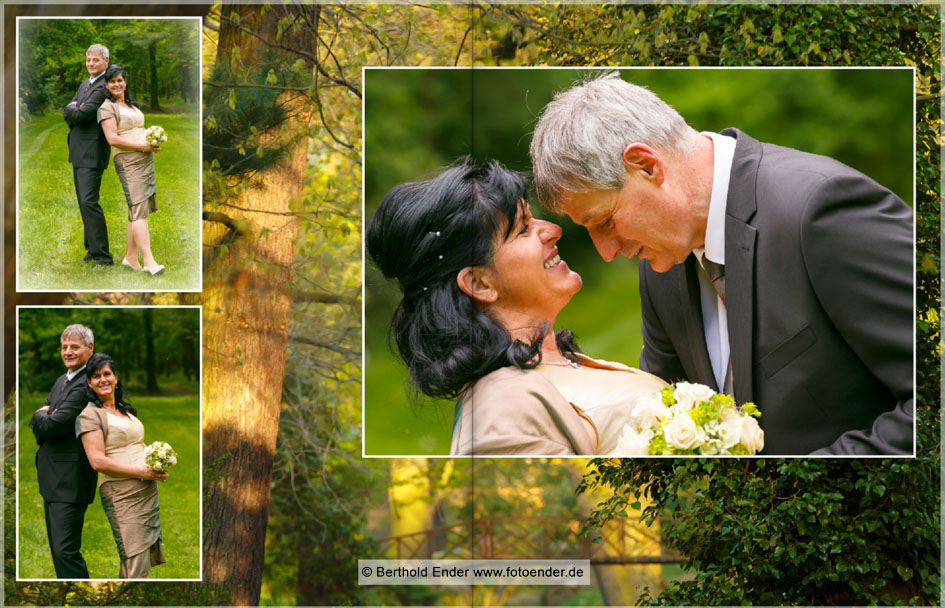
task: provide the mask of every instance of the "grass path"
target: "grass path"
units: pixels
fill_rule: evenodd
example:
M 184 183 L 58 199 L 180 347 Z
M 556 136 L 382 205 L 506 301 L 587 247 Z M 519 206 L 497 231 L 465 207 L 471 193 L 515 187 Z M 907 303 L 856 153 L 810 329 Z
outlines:
M 121 291 L 168 291 L 199 290 L 201 286 L 200 250 L 201 244 L 199 114 L 165 114 L 146 117 L 147 124 L 160 124 L 168 132 L 169 140 L 155 157 L 158 211 L 149 217 L 152 250 L 157 260 L 168 269 L 158 276 L 135 272 L 119 264 L 126 251 L 127 206 L 112 161 L 103 176 L 100 203 L 105 214 L 111 251 L 115 260 L 115 266 L 94 268 L 79 261 L 84 256 L 82 222 L 74 191 L 71 166 L 68 162 L 67 127 L 60 115 L 50 114 L 29 125 L 19 126 L 17 234 L 18 290 Z
M 159 485 L 163 545 L 167 563 L 152 569 L 152 577 L 164 579 L 200 578 L 200 452 L 199 397 L 192 395 L 169 397 L 137 397 L 133 402 L 145 427 L 145 442 L 168 441 L 179 454 L 178 465 L 171 469 L 168 481 Z M 18 440 L 18 553 L 20 578 L 56 578 L 46 538 L 42 499 L 39 493 L 35 465 L 36 443 L 28 424 L 32 413 L 43 404 L 44 397 L 21 397 L 19 405 Z M 92 578 L 118 578 L 119 560 L 113 537 L 97 492 L 95 500 L 87 509 L 82 538 L 82 551 Z

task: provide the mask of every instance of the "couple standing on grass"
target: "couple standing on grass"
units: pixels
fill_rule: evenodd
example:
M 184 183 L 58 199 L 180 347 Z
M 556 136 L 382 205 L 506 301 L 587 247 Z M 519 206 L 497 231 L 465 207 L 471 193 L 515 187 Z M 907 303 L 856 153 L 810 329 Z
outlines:
M 39 446 L 35 461 L 40 492 L 43 498 L 47 536 L 58 579 L 89 579 L 89 571 L 81 553 L 81 538 L 85 512 L 94 499 L 97 472 L 101 501 L 112 530 L 120 559 L 119 579 L 147 578 L 152 566 L 164 563 L 159 505 L 156 481 L 165 481 L 168 473 L 155 471 L 145 464 L 144 428 L 132 406 L 124 399 L 123 389 L 114 360 L 106 354 L 94 354 L 93 332 L 84 325 L 74 324 L 66 327 L 61 336 L 61 357 L 68 371 L 57 379 L 44 405 L 31 416 L 30 424 Z
M 151 251 L 147 216 L 157 210 L 156 187 L 153 154 L 161 148 L 146 142 L 143 115 L 130 90 L 125 72 L 119 65 L 109 65 L 109 50 L 101 44 L 93 44 L 86 52 L 86 68 L 91 77 L 82 82 L 72 100 L 62 112 L 70 130 L 68 138 L 69 161 L 73 166 L 74 184 L 84 228 L 84 246 L 86 253 L 81 262 L 93 262 L 93 268 L 113 265 L 104 213 L 99 203 L 99 194 L 103 172 L 107 168 L 110 156 L 114 154 L 114 166 L 122 186 L 128 207 L 127 252 L 121 263 L 126 267 L 156 275 L 164 272 L 164 266 L 156 262 Z

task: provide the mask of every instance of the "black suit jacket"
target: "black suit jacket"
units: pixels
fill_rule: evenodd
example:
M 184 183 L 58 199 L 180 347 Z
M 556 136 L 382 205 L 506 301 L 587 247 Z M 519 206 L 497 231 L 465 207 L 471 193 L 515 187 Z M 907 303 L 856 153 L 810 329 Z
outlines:
M 76 437 L 75 420 L 88 403 L 86 392 L 86 372 L 83 368 L 68 384 L 65 373 L 59 377 L 44 405 L 49 406 L 49 410 L 39 410 L 33 414 L 30 424 L 40 448 L 36 455 L 37 475 L 41 494 L 46 501 L 53 502 L 91 503 L 94 499 L 97 475 L 90 465 L 80 439 Z
M 107 168 L 110 156 L 110 147 L 97 119 L 97 111 L 106 98 L 105 79 L 104 75 L 90 85 L 88 78 L 81 83 L 73 99 L 77 105 L 67 105 L 63 113 L 70 130 L 68 137 L 69 161 L 73 166 L 103 169 Z
M 736 401 L 755 401 L 762 413 L 760 423 L 765 432 L 765 454 L 789 455 L 822 454 L 909 454 L 914 453 L 913 312 L 913 212 L 901 199 L 866 176 L 834 160 L 757 141 L 732 128 L 722 133 L 737 137 L 725 218 L 726 305 Z M 654 272 L 646 261 L 639 263 L 644 339 L 641 367 L 669 381 L 690 380 L 717 388 L 706 348 L 700 304 L 697 263 L 693 255 L 664 274 Z

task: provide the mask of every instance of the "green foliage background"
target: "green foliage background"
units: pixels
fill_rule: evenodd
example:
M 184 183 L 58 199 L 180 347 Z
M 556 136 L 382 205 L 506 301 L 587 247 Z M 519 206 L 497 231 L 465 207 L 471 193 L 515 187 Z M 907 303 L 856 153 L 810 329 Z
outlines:
M 870 69 L 649 69 L 620 70 L 623 79 L 646 86 L 677 109 L 696 130 L 717 131 L 734 125 L 757 139 L 836 158 L 866 173 L 912 204 L 913 72 L 910 68 Z M 366 221 L 386 192 L 399 182 L 427 179 L 460 156 L 469 154 L 478 160 L 497 159 L 514 170 L 529 171 L 528 144 L 537 117 L 553 95 L 586 75 L 588 70 L 516 68 L 366 70 L 365 85 L 365 195 Z M 400 297 L 396 285 L 385 281 L 368 259 L 365 284 L 365 453 L 381 455 L 448 455 L 453 403 L 409 400 L 404 368 L 391 357 L 386 340 L 390 314 Z M 565 228 L 558 248 L 571 267 L 582 275 L 585 285 L 559 317 L 557 325 L 574 331 L 584 351 L 592 356 L 637 365 L 642 344 L 636 261 L 621 258 L 610 264 L 602 263 L 584 230 L 563 217 L 551 219 Z M 532 196 L 533 212 L 545 214 Z
M 65 371 L 60 355 L 60 338 L 64 327 L 74 323 L 82 323 L 93 331 L 95 352 L 107 353 L 114 358 L 126 390 L 140 393 L 146 384 L 145 308 L 89 307 L 64 307 L 60 308 L 21 308 L 18 315 L 19 389 L 21 395 L 47 395 L 56 379 Z M 195 394 L 199 392 L 200 310 L 194 307 L 182 308 L 163 307 L 151 309 L 155 356 L 155 371 L 159 386 L 167 385 L 168 389 Z
M 109 50 L 110 63 L 121 65 L 127 74 L 130 88 L 144 108 L 151 108 L 150 88 L 151 80 L 149 46 L 154 45 L 159 99 L 176 98 L 185 102 L 196 101 L 200 85 L 199 44 L 199 22 L 194 19 L 21 19 L 19 23 L 19 87 L 20 109 L 36 116 L 48 112 L 59 113 L 70 100 L 81 82 L 89 76 L 85 68 L 86 49 L 94 43 L 104 44 Z

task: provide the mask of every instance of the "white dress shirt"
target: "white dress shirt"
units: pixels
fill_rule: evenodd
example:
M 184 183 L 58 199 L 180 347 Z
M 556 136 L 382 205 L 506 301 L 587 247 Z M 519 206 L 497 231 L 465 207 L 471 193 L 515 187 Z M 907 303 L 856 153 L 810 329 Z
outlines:
M 705 237 L 705 246 L 697 248 L 693 252 L 702 267 L 704 258 L 721 265 L 725 263 L 724 255 L 725 233 L 725 216 L 730 176 L 736 144 L 735 138 L 711 132 L 702 132 L 713 141 L 713 181 Z M 701 306 L 707 347 L 713 371 L 718 387 L 722 390 L 728 368 L 730 352 L 726 311 L 725 305 L 719 297 L 703 267 L 699 273 Z

